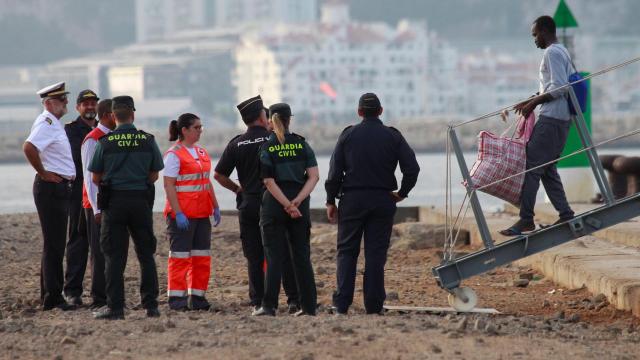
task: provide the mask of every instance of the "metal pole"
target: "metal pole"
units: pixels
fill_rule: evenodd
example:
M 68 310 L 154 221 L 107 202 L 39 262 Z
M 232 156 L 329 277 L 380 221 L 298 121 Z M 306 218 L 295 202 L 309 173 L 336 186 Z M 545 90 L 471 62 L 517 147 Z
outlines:
M 470 199 L 470 203 L 477 223 L 482 240 L 484 244 L 485 248 L 494 248 L 494 243 L 491 237 L 490 232 L 476 193 L 464 158 L 463 152 L 458 141 L 456 133 L 454 128 L 449 128 L 449 136 L 451 140 L 451 144 L 455 153 L 462 175 L 462 176 L 466 183 L 466 189 Z
M 610 205 L 614 203 L 614 196 L 605 174 L 604 170 L 595 148 L 586 151 L 590 164 L 600 191 L 607 204 Z M 591 147 L 593 143 L 585 122 L 578 100 L 572 87 L 569 88 L 568 92 L 572 102 L 574 109 L 576 109 L 577 116 L 574 117 L 574 122 L 578 131 L 578 134 L 584 147 Z

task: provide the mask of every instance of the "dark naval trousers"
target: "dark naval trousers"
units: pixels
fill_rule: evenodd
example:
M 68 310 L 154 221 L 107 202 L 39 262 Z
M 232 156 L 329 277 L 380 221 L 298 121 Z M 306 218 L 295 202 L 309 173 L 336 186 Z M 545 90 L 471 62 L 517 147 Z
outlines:
M 337 289 L 333 296 L 333 304 L 339 312 L 346 313 L 353 301 L 357 262 L 360 251 L 361 241 L 364 235 L 365 265 L 363 286 L 364 294 L 364 304 L 367 313 L 381 313 L 386 295 L 384 284 L 384 272 L 396 208 L 396 204 L 389 192 L 385 190 L 352 190 L 343 194 L 339 204 L 338 223 L 337 258 Z
M 73 183 L 72 181 L 64 180 L 59 183 L 45 182 L 36 174 L 33 186 L 33 194 L 43 234 L 43 247 L 40 276 L 41 288 L 41 300 L 44 310 L 49 309 L 63 302 L 63 261 L 65 249 L 70 199 Z
M 249 286 L 249 297 L 252 306 L 261 306 L 264 294 L 264 272 L 263 267 L 265 259 L 260 226 L 260 209 L 262 201 L 262 194 L 246 194 L 240 193 L 237 198 L 237 205 L 243 254 L 247 260 L 247 267 Z M 288 304 L 294 304 L 298 305 L 299 299 L 291 259 L 287 252 L 284 256 L 283 264 L 282 281 Z
M 76 179 L 72 189 L 69 215 L 68 242 L 66 246 L 66 265 L 64 291 L 65 296 L 81 297 L 83 290 L 83 281 L 88 259 L 89 245 L 86 228 L 86 221 L 85 214 L 82 208 L 82 193 L 83 183 L 82 179 Z
M 561 219 L 567 219 L 573 217 L 574 213 L 568 204 L 562 183 L 557 170 L 557 162 L 549 165 L 526 173 L 522 190 L 520 212 L 520 219 L 533 221 L 536 198 L 541 180 L 550 201 L 558 212 Z M 534 127 L 531 137 L 527 145 L 526 154 L 527 158 L 526 165 L 527 170 L 559 158 L 566 143 L 571 121 L 563 120 L 540 116 Z

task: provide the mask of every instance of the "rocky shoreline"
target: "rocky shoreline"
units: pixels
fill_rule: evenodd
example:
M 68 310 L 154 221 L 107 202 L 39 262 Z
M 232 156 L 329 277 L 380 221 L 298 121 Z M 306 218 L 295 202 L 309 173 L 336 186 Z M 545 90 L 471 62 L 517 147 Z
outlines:
M 88 308 L 66 313 L 57 311 L 42 312 L 38 309 L 39 259 L 42 244 L 39 224 L 36 214 L 14 214 L 0 216 L 0 270 L 3 275 L 0 281 L 0 359 L 32 359 L 113 358 L 118 359 L 197 358 L 225 358 L 306 359 L 363 357 L 384 359 L 459 358 L 537 358 L 636 359 L 640 353 L 640 320 L 625 312 L 615 310 L 602 297 L 582 290 L 564 290 L 527 268 L 508 266 L 469 280 L 467 284 L 476 290 L 480 298 L 479 306 L 498 309 L 500 315 L 440 313 L 436 314 L 390 311 L 383 316 L 365 316 L 362 305 L 361 276 L 357 280 L 354 304 L 349 317 L 334 317 L 327 310 L 335 284 L 335 225 L 315 223 L 312 230 L 312 259 L 316 275 L 320 307 L 316 318 L 294 318 L 281 311 L 276 318 L 251 318 L 246 302 L 247 290 L 245 262 L 240 246 L 236 218 L 224 215 L 222 225 L 214 230 L 212 244 L 212 275 L 207 296 L 214 305 L 209 312 L 173 312 L 166 307 L 166 266 L 168 247 L 160 214 L 156 215 L 155 226 L 158 243 L 157 261 L 160 279 L 162 316 L 158 319 L 147 319 L 139 308 L 138 279 L 139 270 L 135 256 L 130 256 L 125 279 L 127 302 L 127 317 L 126 321 L 102 322 L 93 320 Z M 446 293 L 438 289 L 429 270 L 440 261 L 442 227 L 417 223 L 396 224 L 386 272 L 387 305 L 447 306 Z M 461 253 L 473 250 L 462 246 Z M 359 274 L 364 269 L 360 261 Z

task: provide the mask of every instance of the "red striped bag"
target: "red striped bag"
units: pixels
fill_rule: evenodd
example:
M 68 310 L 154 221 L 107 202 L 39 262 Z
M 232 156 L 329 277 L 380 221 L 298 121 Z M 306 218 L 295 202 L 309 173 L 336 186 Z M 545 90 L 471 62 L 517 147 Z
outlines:
M 476 189 L 526 170 L 526 145 L 531 135 L 535 121 L 535 116 L 532 112 L 527 118 L 519 117 L 516 130 L 511 137 L 506 136 L 511 127 L 498 136 L 488 131 L 481 131 L 478 136 L 479 141 L 477 158 L 470 171 L 471 180 Z M 521 174 L 480 189 L 481 191 L 506 201 L 517 206 L 519 205 L 521 192 L 525 174 Z

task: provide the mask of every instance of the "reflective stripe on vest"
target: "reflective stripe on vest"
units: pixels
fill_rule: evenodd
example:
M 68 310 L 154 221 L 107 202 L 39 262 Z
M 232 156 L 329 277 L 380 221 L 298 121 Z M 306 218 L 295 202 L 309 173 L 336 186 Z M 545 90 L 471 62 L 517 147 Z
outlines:
M 186 185 L 176 186 L 176 192 L 180 193 L 183 192 L 200 192 L 204 190 L 208 191 L 211 189 L 211 185 L 207 183 L 208 184 L 200 185 Z
M 177 156 L 180 162 L 180 169 L 175 183 L 175 187 L 180 208 L 187 218 L 206 218 L 212 215 L 214 201 L 211 195 L 211 186 L 209 178 L 209 174 L 211 169 L 211 161 L 209 156 L 205 149 L 198 146 L 194 146 L 198 159 L 194 158 L 185 146 L 178 142 L 166 152 L 171 152 Z M 164 212 L 165 216 L 170 215 L 175 218 L 175 213 L 167 199 Z
M 177 176 L 176 181 L 198 180 L 203 178 L 201 173 L 196 173 L 198 174 L 192 174 L 178 175 L 178 178 Z

